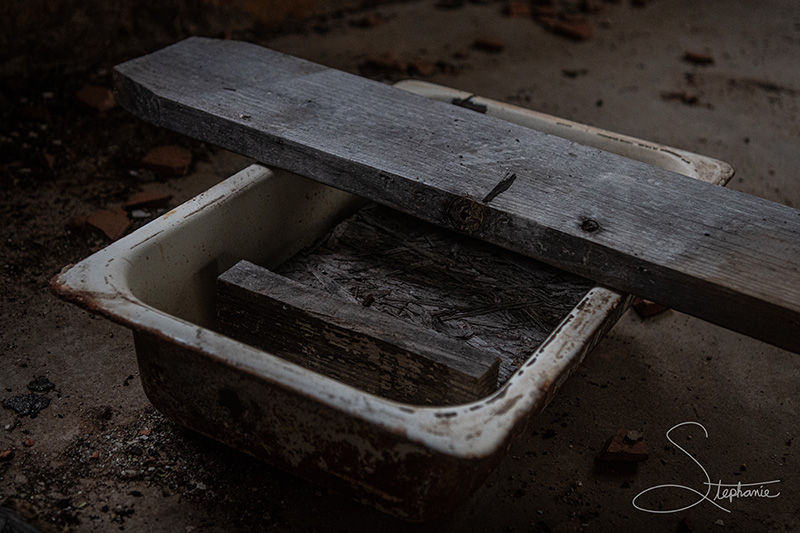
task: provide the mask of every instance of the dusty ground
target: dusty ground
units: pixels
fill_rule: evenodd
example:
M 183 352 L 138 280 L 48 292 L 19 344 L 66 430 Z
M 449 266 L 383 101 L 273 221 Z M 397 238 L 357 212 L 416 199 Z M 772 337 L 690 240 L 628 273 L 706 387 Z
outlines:
M 29 48 L 3 58 L 0 109 L 0 393 L 3 399 L 35 393 L 51 401 L 35 418 L 0 409 L 0 499 L 44 531 L 128 531 L 399 530 L 407 526 L 178 427 L 148 405 L 138 379 L 130 332 L 60 301 L 48 289 L 48 280 L 66 264 L 74 263 L 110 241 L 104 236 L 69 223 L 72 218 L 115 206 L 153 183 L 168 188 L 174 206 L 227 176 L 248 162 L 238 157 L 140 123 L 117 107 L 103 114 L 76 103 L 74 93 L 86 83 L 108 85 L 110 64 L 157 48 L 186 34 L 232 35 L 356 73 L 394 79 L 408 74 L 362 67 L 369 58 L 390 51 L 397 59 L 435 67 L 425 79 L 729 161 L 738 171 L 730 187 L 796 207 L 800 205 L 800 7 L 792 0 L 655 0 L 640 8 L 627 2 L 603 4 L 603 12 L 589 15 L 595 35 L 587 41 L 576 42 L 552 33 L 527 18 L 506 18 L 498 3 L 437 10 L 430 1 L 389 5 L 366 13 L 346 13 L 278 31 L 235 18 L 184 11 L 95 12 L 97 19 L 74 18 L 83 40 L 70 41 L 64 32 L 29 39 Z M 794 531 L 800 529 L 800 474 L 797 449 L 800 357 L 671 311 L 646 321 L 629 312 L 572 379 L 495 472 L 456 514 L 427 527 L 432 530 L 630 531 Z M 632 507 L 631 500 L 641 490 L 664 482 L 698 486 L 702 471 L 664 438 L 669 427 L 685 421 L 700 421 L 709 432 L 687 429 L 676 436 L 717 481 L 751 483 L 780 479 L 780 497 L 738 499 L 727 505 L 730 514 L 706 502 L 683 512 L 657 515 Z M 594 460 L 606 440 L 619 426 L 644 432 L 651 457 L 634 470 L 607 470 Z M 140 170 L 141 157 L 153 146 L 170 143 L 188 148 L 195 158 L 192 171 L 184 178 Z M 506 47 L 496 54 L 470 48 L 477 36 L 501 40 Z M 716 62 L 705 67 L 681 59 L 687 50 L 710 54 Z M 53 391 L 29 392 L 28 383 L 42 375 L 55 385 Z M 691 502 L 687 494 L 672 493 L 661 502 L 665 509 Z M 362 24 L 365 14 L 380 14 L 384 23 Z M 68 45 L 74 54 L 52 52 Z

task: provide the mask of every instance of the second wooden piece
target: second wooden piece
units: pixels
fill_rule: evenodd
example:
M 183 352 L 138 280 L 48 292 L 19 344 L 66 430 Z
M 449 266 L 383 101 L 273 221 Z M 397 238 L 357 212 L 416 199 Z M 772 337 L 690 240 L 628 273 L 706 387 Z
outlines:
M 398 401 L 423 405 L 448 405 L 464 403 L 485 397 L 496 390 L 499 365 L 498 358 L 414 325 L 341 300 L 283 277 L 246 261 L 241 261 L 218 278 L 218 327 L 222 333 L 369 392 Z

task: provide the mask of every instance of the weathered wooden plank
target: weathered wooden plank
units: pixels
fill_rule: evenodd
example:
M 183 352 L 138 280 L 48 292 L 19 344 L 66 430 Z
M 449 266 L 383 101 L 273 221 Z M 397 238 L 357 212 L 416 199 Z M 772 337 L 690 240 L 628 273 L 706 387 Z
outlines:
M 438 334 L 432 331 L 343 300 L 289 279 L 242 260 L 218 278 L 217 326 L 220 332 L 372 393 L 403 402 L 424 405 L 453 405 L 484 398 L 496 390 L 500 358 Z
M 800 211 L 695 180 L 521 127 L 459 107 L 431 101 L 375 82 L 245 43 L 193 38 L 115 68 L 116 95 L 124 107 L 149 121 L 378 201 L 437 224 L 454 228 L 615 288 L 635 294 L 800 353 Z

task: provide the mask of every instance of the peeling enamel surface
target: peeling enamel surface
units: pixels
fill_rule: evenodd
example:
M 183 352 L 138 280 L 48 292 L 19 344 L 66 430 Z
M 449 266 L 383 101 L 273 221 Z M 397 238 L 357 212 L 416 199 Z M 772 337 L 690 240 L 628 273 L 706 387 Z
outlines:
M 457 406 L 429 407 L 402 404 L 374 396 L 213 332 L 215 278 L 242 258 L 270 268 L 304 248 L 363 202 L 359 198 L 289 173 L 253 165 L 55 277 L 51 284 L 62 296 L 134 330 L 143 384 L 154 405 L 189 427 L 318 482 L 352 487 L 354 497 L 390 513 L 418 520 L 457 504 L 457 497 L 442 493 L 459 486 L 462 499 L 486 477 L 530 418 L 543 409 L 570 374 L 627 308 L 629 296 L 601 287 L 593 288 L 501 389 L 480 401 Z M 633 139 L 476 97 L 474 102 L 487 106 L 487 113 L 576 140 L 601 139 L 607 151 L 631 150 L 623 154 L 658 165 L 669 159 L 671 167 L 696 178 L 722 184 L 733 174 L 726 164 L 670 148 Z M 446 101 L 471 95 L 419 82 L 403 82 L 400 87 Z M 229 413 L 218 405 L 227 401 L 247 412 L 263 413 L 246 424 L 218 413 Z M 186 408 L 175 406 L 176 398 L 193 398 L 197 406 Z M 186 378 L 194 367 L 219 369 Z M 431 479 L 429 470 L 440 469 L 440 479 Z M 173 373 L 155 371 L 161 363 Z M 423 465 L 409 470 L 408 464 Z

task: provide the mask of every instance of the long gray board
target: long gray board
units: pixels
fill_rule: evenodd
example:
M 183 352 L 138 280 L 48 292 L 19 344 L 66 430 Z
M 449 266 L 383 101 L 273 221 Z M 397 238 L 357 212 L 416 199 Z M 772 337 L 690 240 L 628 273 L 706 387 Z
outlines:
M 630 292 L 709 321 L 800 353 L 800 211 L 495 119 L 454 105 L 437 102 L 372 81 L 243 42 L 191 38 L 149 55 L 126 62 L 114 69 L 118 102 L 145 120 L 377 201 L 439 225 L 467 233 L 626 292 Z

